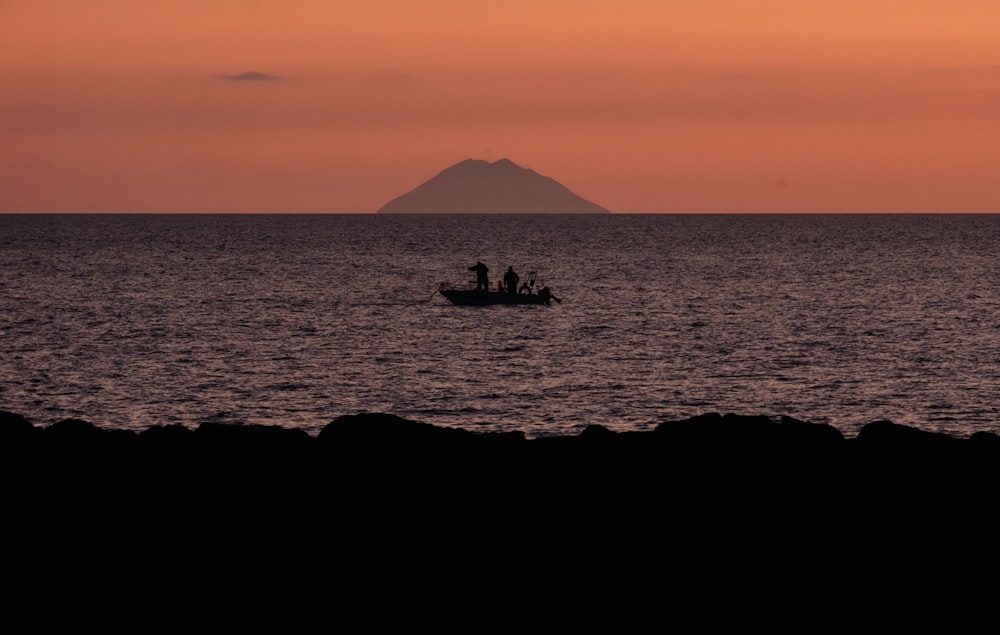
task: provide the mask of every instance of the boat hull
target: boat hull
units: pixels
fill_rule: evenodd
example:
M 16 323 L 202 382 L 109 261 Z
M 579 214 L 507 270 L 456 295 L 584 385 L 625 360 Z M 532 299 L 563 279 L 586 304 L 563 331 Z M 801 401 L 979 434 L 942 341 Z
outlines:
M 494 305 L 543 305 L 547 304 L 543 297 L 536 294 L 515 294 L 494 291 L 442 289 L 441 294 L 454 304 L 459 305 L 477 306 Z

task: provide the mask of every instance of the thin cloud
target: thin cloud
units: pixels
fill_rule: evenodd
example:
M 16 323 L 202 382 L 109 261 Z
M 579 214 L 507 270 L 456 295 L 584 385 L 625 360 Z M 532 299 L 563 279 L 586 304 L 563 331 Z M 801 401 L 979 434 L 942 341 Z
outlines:
M 254 71 L 250 71 L 245 73 L 236 75 L 220 75 L 221 78 L 232 81 L 279 81 L 283 78 L 279 76 L 262 73 Z

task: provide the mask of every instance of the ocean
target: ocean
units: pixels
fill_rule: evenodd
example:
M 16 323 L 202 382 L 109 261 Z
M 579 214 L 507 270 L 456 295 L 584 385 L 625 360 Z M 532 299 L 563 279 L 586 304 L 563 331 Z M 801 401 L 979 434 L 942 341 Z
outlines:
M 850 438 L 871 421 L 884 419 L 958 437 L 1000 429 L 1000 215 L 682 215 L 167 215 L 0 215 L 0 409 L 21 414 L 40 426 L 75 417 L 103 427 L 140 430 L 153 426 L 213 422 L 290 426 L 315 434 L 340 415 L 379 411 L 438 425 L 485 431 L 521 431 L 529 438 L 577 434 L 594 423 L 619 431 L 649 431 L 660 423 L 711 412 L 792 417 L 834 426 Z M 491 285 L 511 266 L 525 279 L 530 271 L 562 301 L 546 306 L 453 306 L 437 291 L 443 286 L 474 287 L 477 259 L 489 265 Z

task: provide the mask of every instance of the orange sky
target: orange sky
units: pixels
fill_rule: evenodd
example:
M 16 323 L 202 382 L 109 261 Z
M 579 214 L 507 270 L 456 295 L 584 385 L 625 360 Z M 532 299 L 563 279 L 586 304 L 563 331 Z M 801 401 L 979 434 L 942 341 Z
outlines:
M 464 158 L 507 158 L 561 182 L 578 194 L 615 212 L 1000 212 L 1000 3 L 995 0 L 440 0 L 0 0 L 0 212 L 370 212 Z M 238 81 L 222 78 L 253 70 L 282 78 L 275 81 Z

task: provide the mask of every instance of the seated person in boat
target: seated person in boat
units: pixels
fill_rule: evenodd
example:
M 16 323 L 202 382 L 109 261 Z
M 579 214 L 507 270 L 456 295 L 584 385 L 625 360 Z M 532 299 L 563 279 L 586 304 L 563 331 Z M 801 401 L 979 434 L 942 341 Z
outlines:
M 554 300 L 557 302 L 562 302 L 559 298 L 555 296 L 547 286 L 543 286 L 539 291 L 539 296 L 544 300 L 546 304 L 550 304 L 550 300 Z

